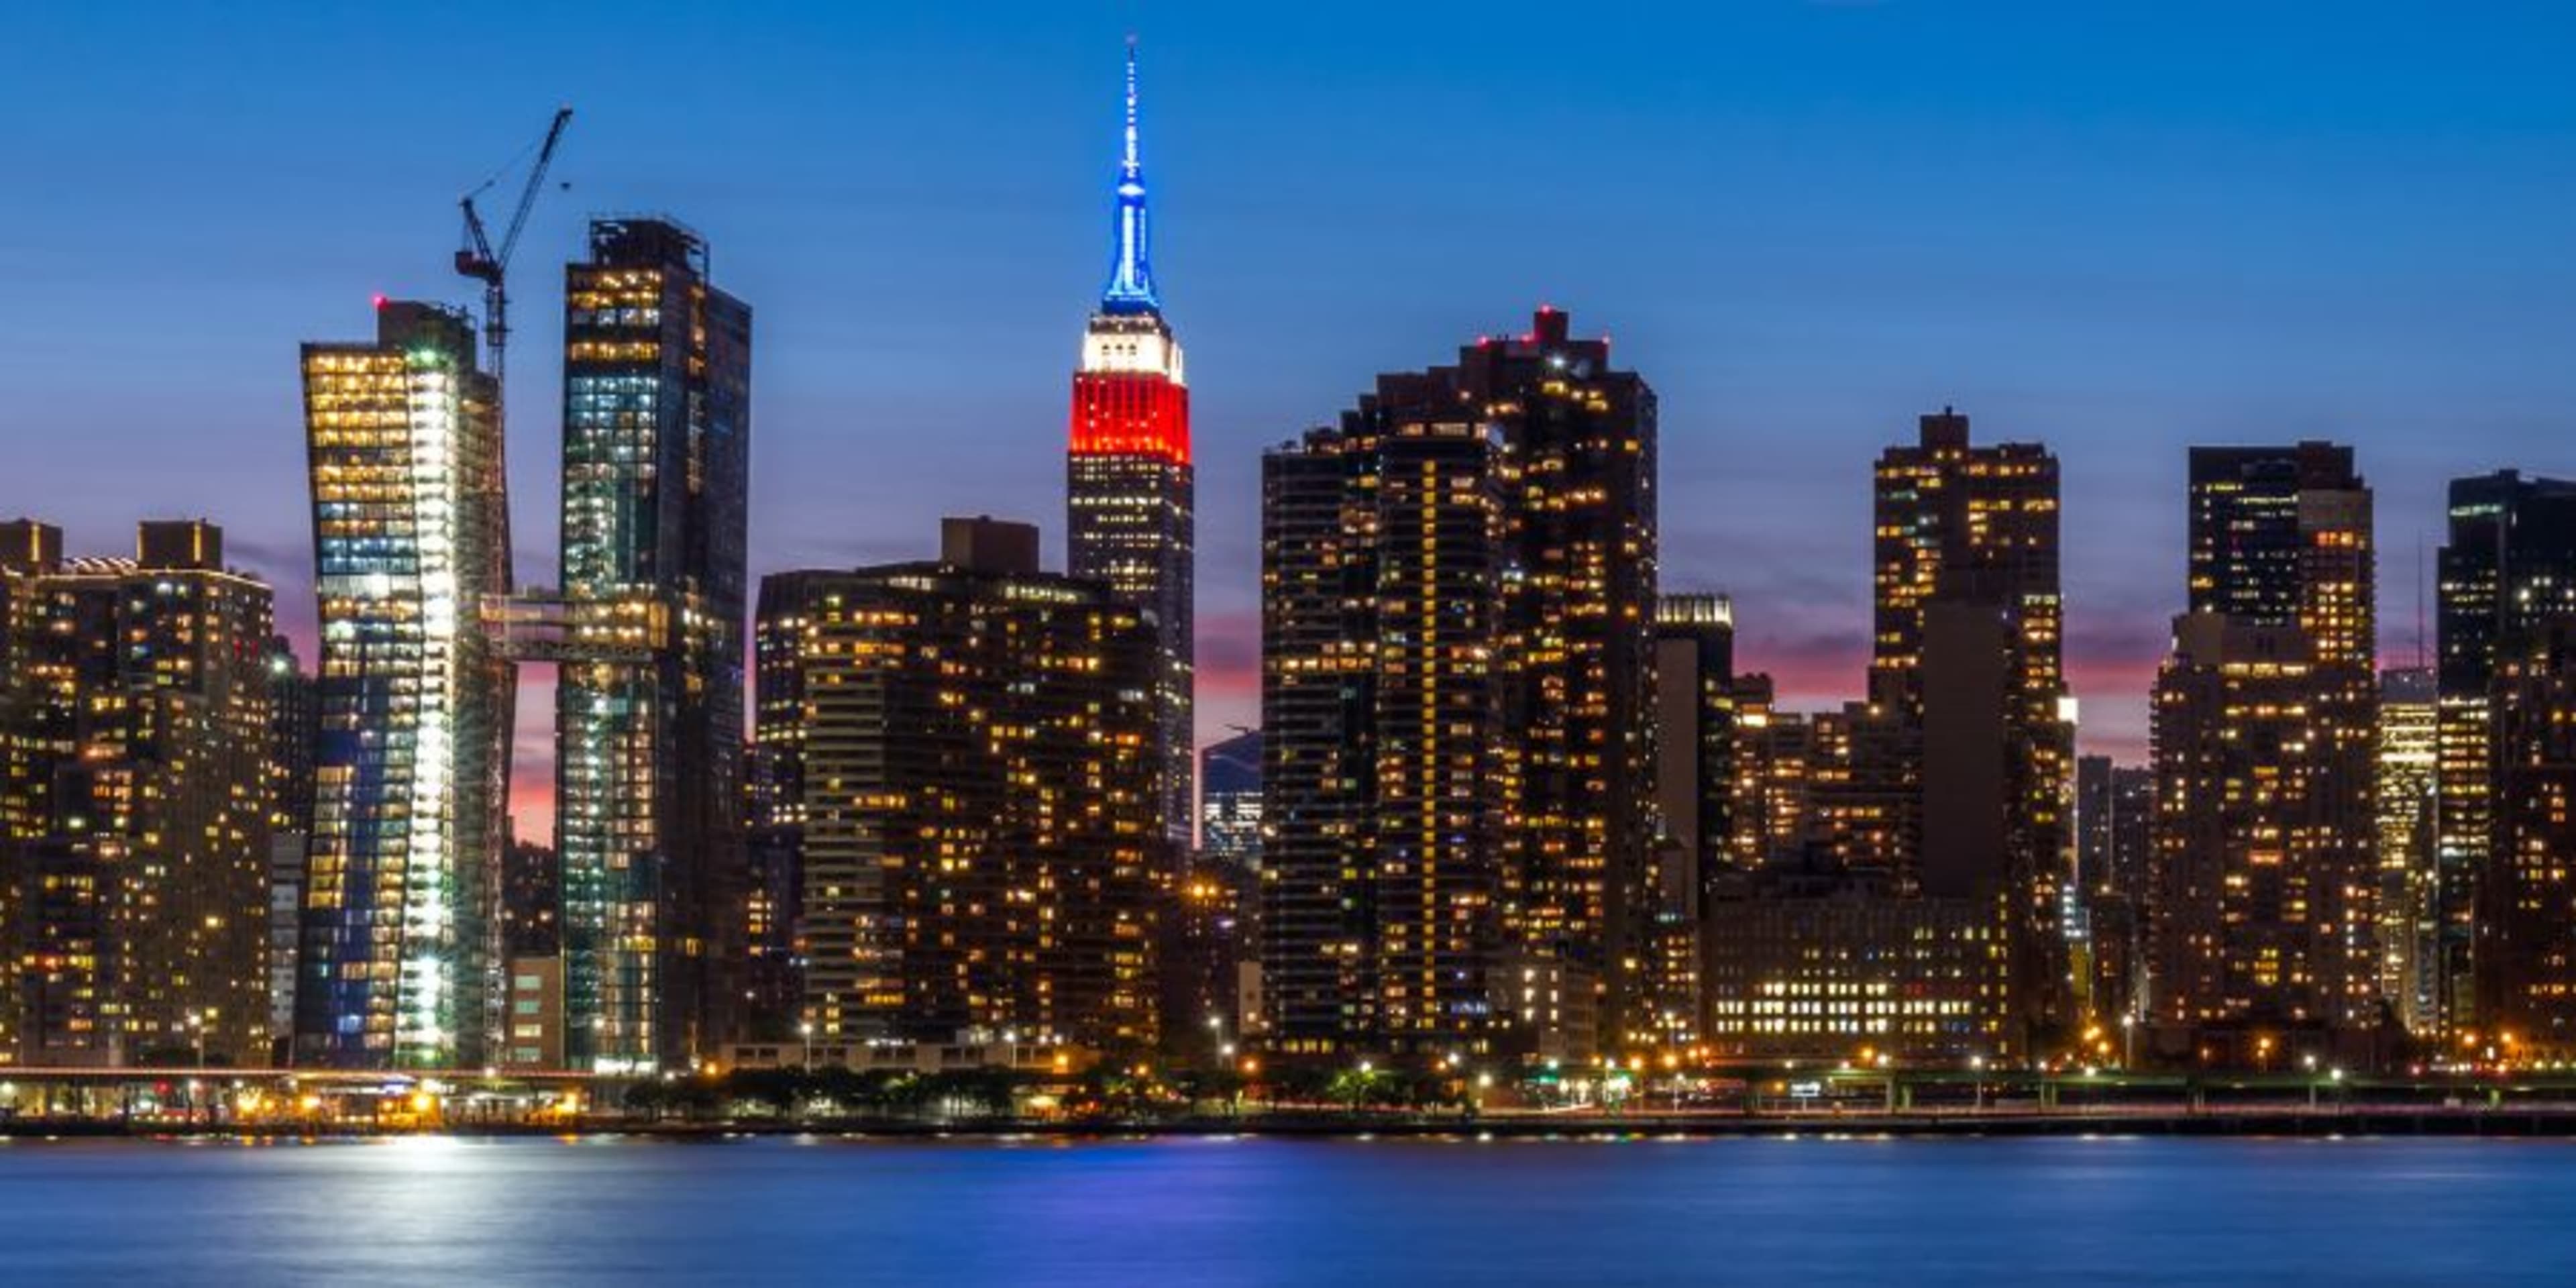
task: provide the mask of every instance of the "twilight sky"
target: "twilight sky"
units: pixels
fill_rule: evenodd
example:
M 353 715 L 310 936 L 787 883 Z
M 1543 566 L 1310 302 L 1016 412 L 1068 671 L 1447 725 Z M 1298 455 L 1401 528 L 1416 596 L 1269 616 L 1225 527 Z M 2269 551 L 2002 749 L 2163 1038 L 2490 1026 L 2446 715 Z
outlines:
M 1554 302 L 1661 392 L 1664 584 L 1734 593 L 1745 659 L 1806 705 L 1857 693 L 1866 644 L 1869 461 L 1944 402 L 1972 414 L 1979 438 L 2042 438 L 2064 461 L 2070 667 L 2091 749 L 2142 755 L 2145 689 L 2180 597 L 2183 447 L 2328 435 L 2355 443 L 2378 494 L 2388 655 L 2412 655 L 2417 546 L 2438 542 L 2442 480 L 2499 466 L 2576 473 L 2576 18 L 2555 5 L 1742 1 L 1701 5 L 986 3 L 277 4 L 28 4 L 1 43 L 0 360 L 0 510 L 60 521 L 78 551 L 122 550 L 137 515 L 207 514 L 230 529 L 235 560 L 271 577 L 309 663 L 312 608 L 294 346 L 368 334 L 370 295 L 473 298 L 449 271 L 457 195 L 532 141 L 559 101 L 580 112 L 518 263 L 511 455 L 521 578 L 553 582 L 560 270 L 590 212 L 669 211 L 710 237 L 717 280 L 756 308 L 753 572 L 920 556 L 943 512 L 1034 517 L 1061 558 L 1061 445 L 1080 324 L 1105 272 L 1121 36 L 1141 34 L 1158 280 L 1190 359 L 1199 464 L 1202 735 L 1252 718 L 1257 694 L 1257 452 L 1340 409 L 1379 370 L 1427 365 Z M 547 836 L 547 676 L 522 700 L 521 820 Z

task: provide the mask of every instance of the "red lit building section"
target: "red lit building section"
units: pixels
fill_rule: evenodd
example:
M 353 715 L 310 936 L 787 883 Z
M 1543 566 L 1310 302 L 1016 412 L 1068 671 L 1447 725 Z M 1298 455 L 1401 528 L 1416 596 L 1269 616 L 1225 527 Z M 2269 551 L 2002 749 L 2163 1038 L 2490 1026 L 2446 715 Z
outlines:
M 1119 372 L 1082 372 L 1075 375 L 1069 450 L 1076 456 L 1140 456 L 1185 466 L 1190 460 L 1188 388 L 1162 375 Z

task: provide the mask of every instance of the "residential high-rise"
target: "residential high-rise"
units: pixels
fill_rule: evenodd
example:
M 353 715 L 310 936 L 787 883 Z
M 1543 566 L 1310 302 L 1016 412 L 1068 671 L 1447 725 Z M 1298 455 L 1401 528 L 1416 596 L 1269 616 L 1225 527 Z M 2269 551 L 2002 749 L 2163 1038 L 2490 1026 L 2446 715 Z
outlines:
M 463 313 L 419 302 L 380 303 L 373 342 L 305 344 L 302 362 L 320 621 L 314 803 L 296 997 L 296 1060 L 341 1067 L 472 1066 L 484 1059 L 500 1003 L 495 945 L 515 669 L 484 629 L 484 609 L 511 590 L 509 532 L 496 383 L 477 368 L 475 330 Z
M 2153 730 L 2157 779 L 2154 1007 L 2163 1047 L 2259 1061 L 2288 1040 L 2360 1043 L 2378 1021 L 2375 800 L 2377 723 L 2371 494 L 2344 447 L 2310 441 L 2288 448 L 2194 448 L 2190 468 L 2190 612 L 2176 620 L 2175 646 L 2157 681 Z
M 1597 982 L 1599 1042 L 1618 1051 L 1655 1040 L 1644 970 L 1655 914 L 1654 620 L 1657 602 L 1657 400 L 1642 376 L 1612 367 L 1608 340 L 1572 340 L 1569 314 L 1543 305 L 1522 337 L 1488 339 L 1461 351 L 1459 367 L 1431 373 L 1431 398 L 1478 409 L 1502 430 L 1505 557 L 1501 578 L 1504 758 L 1503 931 L 1520 953 L 1556 961 Z
M 2491 847 L 2481 889 L 2476 952 L 2478 1003 L 2484 1041 L 2516 1061 L 2560 1062 L 2576 1056 L 2576 878 L 2569 856 L 2576 855 L 2576 614 L 2536 624 L 2492 642 L 2492 723 Z
M 1114 250 L 1109 280 L 1085 328 L 1080 365 L 1074 377 L 1068 456 L 1068 570 L 1073 576 L 1099 581 L 1146 611 L 1156 634 L 1158 663 L 1155 686 L 1159 810 L 1169 847 L 1168 873 L 1192 839 L 1194 635 L 1193 490 L 1189 404 L 1182 349 L 1166 321 L 1150 268 L 1146 187 L 1141 166 L 1135 46 L 1127 48 L 1124 143 L 1115 189 Z
M 565 638 L 557 689 L 556 844 L 561 870 L 566 1059 L 579 1068 L 626 1072 L 685 1067 L 730 1040 L 738 1024 L 746 854 L 742 820 L 751 308 L 711 284 L 706 243 L 667 219 L 600 219 L 590 225 L 589 260 L 566 267 L 561 559 Z
M 264 1064 L 269 1060 L 267 873 L 272 800 L 266 656 L 274 606 L 267 585 L 224 567 L 221 530 L 201 521 L 145 521 L 134 558 L 61 560 L 54 530 L 22 520 L 0 526 L 0 581 L 8 584 L 11 694 L 0 716 L 16 749 L 3 783 L 13 825 L 0 842 L 0 889 L 13 988 L 5 999 L 16 1062 L 41 1065 Z
M 2071 842 L 2069 814 L 2074 734 L 2064 713 L 2058 469 L 2055 457 L 2037 443 L 1971 446 L 1969 418 L 1948 409 L 1920 418 L 1917 442 L 1884 450 L 1874 470 L 1875 632 L 1870 681 L 1872 703 L 1895 721 L 1885 753 L 1862 760 L 1862 768 L 1884 761 L 1899 879 L 1929 896 L 1991 900 L 2005 920 L 2014 961 L 2013 1024 L 2027 1034 L 2071 1020 L 2065 928 L 2061 923 Z
M 1110 1051 L 1148 1048 L 1156 1038 L 1152 857 L 1161 842 L 1153 792 L 1155 634 L 1140 611 L 1092 582 L 1038 572 L 1035 528 L 980 519 L 947 521 L 942 559 L 853 570 L 780 573 L 762 579 L 759 739 L 796 820 L 808 947 L 805 1008 L 815 1043 L 1044 1041 Z
M 1478 408 L 1434 388 L 1434 376 L 1386 376 L 1337 429 L 1319 429 L 1264 456 L 1263 529 L 1263 855 L 1261 937 L 1265 1030 L 1274 1047 L 1295 1055 L 1361 1049 L 1487 1050 L 1497 1039 L 1501 802 L 1500 584 L 1504 561 L 1499 435 Z
M 1527 335 L 1466 346 L 1456 366 L 1384 376 L 1337 430 L 1317 430 L 1265 457 L 1264 578 L 1265 980 L 1274 1039 L 1289 1049 L 1587 1049 L 1655 1037 L 1644 987 L 1657 897 L 1653 842 L 1654 394 L 1637 375 L 1611 368 L 1606 342 L 1571 340 L 1565 314 L 1543 307 Z M 1537 979 L 1557 980 L 1548 1020 L 1527 1012 Z
M 2390 668 L 2381 672 L 2376 751 L 2377 950 L 2381 964 L 2380 989 L 2399 1022 L 2412 1034 L 2439 1035 L 2439 924 L 2436 828 L 2439 736 L 2437 672 L 2430 667 Z
M 2490 866 L 2496 765 L 2491 746 L 2498 717 L 2491 696 L 2500 646 L 2556 618 L 2576 611 L 2576 481 L 2526 477 L 2510 470 L 2453 480 L 2449 486 L 2447 539 L 2438 556 L 2438 737 L 2436 918 L 2439 925 L 2434 971 L 2438 1022 L 2445 1032 L 2469 1033 L 2480 1026 L 2475 1004 L 2488 990 L 2476 980 L 2477 917 L 2485 902 L 2477 885 Z

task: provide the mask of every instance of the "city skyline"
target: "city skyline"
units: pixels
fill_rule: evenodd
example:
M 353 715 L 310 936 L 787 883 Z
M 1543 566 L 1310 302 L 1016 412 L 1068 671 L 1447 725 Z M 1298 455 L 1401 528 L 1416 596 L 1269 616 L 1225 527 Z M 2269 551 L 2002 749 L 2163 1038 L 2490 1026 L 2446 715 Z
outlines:
M 1612 333 L 1620 365 L 1654 372 L 1664 401 L 1665 584 L 1732 593 L 1743 668 L 1779 675 L 1784 707 L 1817 708 L 1857 694 L 1868 645 L 1868 458 L 1920 413 L 1953 402 L 1997 439 L 2046 442 L 2066 467 L 2067 660 L 2089 750 L 2142 758 L 2146 690 L 2177 610 L 2185 445 L 2322 438 L 2354 444 L 2379 493 L 2383 659 L 2413 659 L 2418 547 L 2428 579 L 2446 480 L 2503 467 L 2568 474 L 2550 417 L 2576 386 L 2549 358 L 2570 274 L 2551 225 L 2576 183 L 2552 158 L 2576 118 L 2540 91 L 2570 32 L 2422 30 L 2386 6 L 2244 30 L 2225 54 L 2193 51 L 2194 13 L 2137 36 L 2148 54 L 2096 85 L 2091 31 L 2033 15 L 2018 56 L 1978 51 L 1967 28 L 1903 6 L 1773 5 L 1708 18 L 1699 60 L 1596 31 L 1549 42 L 1478 33 L 1450 67 L 1403 50 L 1437 18 L 1376 14 L 1366 42 L 1328 5 L 1299 12 L 1269 48 L 1228 22 L 1132 7 L 1030 15 L 1021 35 L 962 43 L 933 16 L 868 26 L 818 17 L 710 37 L 712 86 L 773 82 L 698 119 L 565 60 L 581 24 L 535 20 L 467 110 L 390 101 L 341 121 L 325 104 L 429 64 L 386 28 L 335 18 L 288 32 L 282 9 L 244 13 L 304 75 L 258 106 L 185 63 L 192 17 L 126 33 L 99 75 L 138 78 L 129 102 L 94 114 L 29 111 L 23 169 L 86 183 L 91 198 L 20 210 L 24 289 L 50 322 L 0 368 L 45 413 L 50 441 L 16 508 L 64 522 L 73 548 L 107 546 L 136 513 L 203 513 L 277 590 L 281 626 L 315 656 L 291 348 L 340 331 L 369 294 L 463 302 L 471 290 L 446 272 L 455 196 L 523 146 L 558 99 L 583 110 L 521 260 L 522 320 L 553 311 L 552 264 L 573 260 L 595 210 L 675 209 L 726 250 L 718 276 L 763 306 L 763 436 L 754 450 L 752 573 L 912 558 L 940 512 L 1037 519 L 1060 551 L 1062 384 L 1074 324 L 1096 290 L 1118 38 L 1136 29 L 1152 62 L 1158 243 L 1194 348 L 1201 563 L 1200 742 L 1249 717 L 1257 685 L 1257 454 L 1328 416 L 1367 372 L 1414 365 L 1552 301 Z M 519 578 L 550 579 L 560 372 L 523 360 L 511 391 Z M 522 836 L 550 836 L 550 674 L 531 666 L 514 766 Z M 1597 143 L 1577 179 L 1539 191 L 1508 184 L 1505 110 L 1549 146 Z M 221 328 L 134 316 L 141 287 L 229 313 Z M 297 165 L 246 191 L 210 176 L 293 145 Z M 48 14 L 28 47 L 84 48 L 108 33 Z M 2159 53 L 2201 92 L 2189 106 L 2137 78 Z M 134 383 L 113 362 L 140 337 L 164 355 L 161 380 Z M 381 160 L 337 144 L 391 123 L 407 147 Z M 1559 61 L 1581 70 L 1558 96 L 1526 89 Z M 71 93 L 40 68 L 0 93 Z M 2276 78 L 2265 49 L 2335 73 Z M 921 469 L 853 469 L 891 446 Z

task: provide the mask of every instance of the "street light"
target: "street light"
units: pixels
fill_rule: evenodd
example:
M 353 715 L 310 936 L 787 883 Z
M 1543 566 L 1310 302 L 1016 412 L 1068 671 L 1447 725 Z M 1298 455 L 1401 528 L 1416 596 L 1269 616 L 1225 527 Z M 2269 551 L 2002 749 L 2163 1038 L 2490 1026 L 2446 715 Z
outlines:
M 811 1021 L 801 1021 L 798 1026 L 802 1048 L 802 1069 L 810 1074 L 812 1066 L 812 1043 L 813 1025 Z
M 2122 1066 L 2124 1070 L 2134 1070 L 2135 1066 L 2134 1045 L 2135 1041 L 2136 1017 L 2134 1013 L 2122 1015 L 2121 1024 L 2123 1032 L 2124 1053 Z

